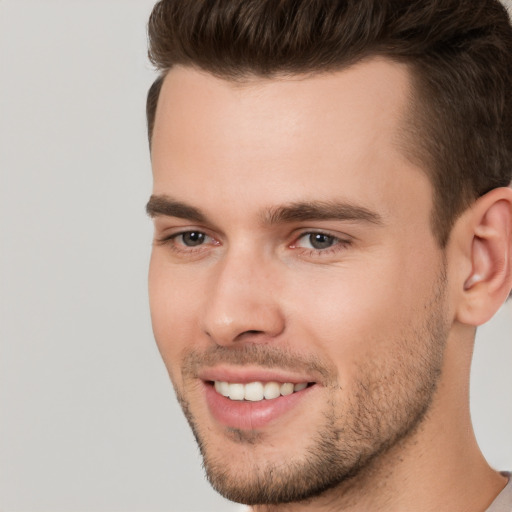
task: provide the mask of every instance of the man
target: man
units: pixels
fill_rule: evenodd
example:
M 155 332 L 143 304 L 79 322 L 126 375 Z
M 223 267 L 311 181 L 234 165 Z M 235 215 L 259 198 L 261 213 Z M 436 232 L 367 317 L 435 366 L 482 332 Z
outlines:
M 149 279 L 152 319 L 156 340 L 181 404 L 199 444 L 210 483 L 228 499 L 252 506 L 253 511 L 512 511 L 512 489 L 507 477 L 488 466 L 476 444 L 469 413 L 469 370 L 476 327 L 490 319 L 511 292 L 512 273 L 512 29 L 503 6 L 496 0 L 218 0 L 205 2 L 163 0 L 156 5 L 149 22 L 150 56 L 162 73 L 148 94 L 148 121 L 155 189 L 146 208 L 156 227 Z

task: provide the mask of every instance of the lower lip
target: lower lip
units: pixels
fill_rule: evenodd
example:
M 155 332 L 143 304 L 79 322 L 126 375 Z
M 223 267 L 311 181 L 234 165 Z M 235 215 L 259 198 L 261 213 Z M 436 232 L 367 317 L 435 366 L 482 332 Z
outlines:
M 225 426 L 242 430 L 254 430 L 262 428 L 279 418 L 297 406 L 303 399 L 307 397 L 316 386 L 309 386 L 303 390 L 284 396 L 269 400 L 265 399 L 257 402 L 231 400 L 218 393 L 211 383 L 203 383 L 207 404 L 212 416 L 220 423 Z

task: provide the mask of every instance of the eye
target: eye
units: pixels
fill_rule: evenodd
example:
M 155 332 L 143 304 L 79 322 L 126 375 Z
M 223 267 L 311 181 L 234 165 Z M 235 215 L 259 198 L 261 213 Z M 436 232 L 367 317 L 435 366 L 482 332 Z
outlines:
M 189 252 L 194 249 L 200 250 L 202 245 L 203 246 L 208 244 L 217 245 L 217 241 L 202 231 L 191 230 L 179 232 L 162 238 L 156 238 L 156 243 L 170 247 L 173 251 L 182 253 Z
M 328 249 L 341 241 L 338 238 L 328 234 L 319 232 L 313 233 L 306 233 L 299 237 L 297 241 L 294 245 L 298 247 L 317 250 L 323 250 Z
M 167 248 L 175 257 L 187 260 L 188 259 L 194 260 L 210 254 L 210 250 L 222 244 L 216 238 L 202 231 L 190 229 L 173 233 L 169 235 L 159 238 L 157 234 L 154 244 Z
M 195 247 L 203 244 L 210 238 L 206 234 L 198 231 L 187 231 L 189 232 L 180 233 L 174 236 L 175 240 L 182 243 L 185 247 Z

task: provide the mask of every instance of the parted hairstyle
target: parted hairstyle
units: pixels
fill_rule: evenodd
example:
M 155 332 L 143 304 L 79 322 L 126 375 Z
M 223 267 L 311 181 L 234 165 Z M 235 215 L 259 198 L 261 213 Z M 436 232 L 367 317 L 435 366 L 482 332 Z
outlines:
M 411 75 L 413 95 L 403 133 L 407 156 L 428 174 L 434 188 L 433 230 L 441 247 L 445 246 L 455 219 L 477 198 L 496 187 L 509 186 L 512 179 L 512 29 L 505 7 L 497 0 L 160 0 L 154 7 L 148 23 L 149 58 L 161 73 L 148 92 L 147 117 L 150 145 L 159 93 L 166 74 L 175 65 L 191 66 L 227 80 L 240 81 L 253 77 L 268 79 L 277 76 L 329 72 L 343 69 L 366 58 L 381 57 L 407 64 Z

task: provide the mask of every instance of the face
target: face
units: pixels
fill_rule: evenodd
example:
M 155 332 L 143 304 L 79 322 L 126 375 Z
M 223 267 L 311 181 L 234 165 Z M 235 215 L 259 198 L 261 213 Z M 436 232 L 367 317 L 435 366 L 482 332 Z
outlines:
M 417 431 L 435 395 L 447 332 L 444 313 L 445 283 L 443 256 L 431 231 L 432 188 L 425 174 L 406 159 L 399 143 L 407 109 L 409 78 L 406 67 L 375 59 L 332 74 L 231 83 L 188 68 L 173 68 L 164 83 L 157 111 L 152 151 L 155 190 L 147 209 L 154 218 L 155 238 L 150 267 L 150 299 L 154 335 L 180 401 L 201 448 L 210 482 L 229 499 L 251 504 L 292 502 L 317 495 L 366 470 L 392 447 Z

